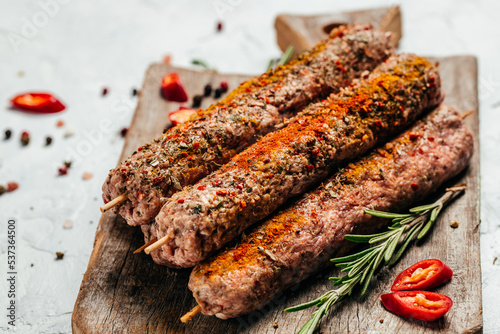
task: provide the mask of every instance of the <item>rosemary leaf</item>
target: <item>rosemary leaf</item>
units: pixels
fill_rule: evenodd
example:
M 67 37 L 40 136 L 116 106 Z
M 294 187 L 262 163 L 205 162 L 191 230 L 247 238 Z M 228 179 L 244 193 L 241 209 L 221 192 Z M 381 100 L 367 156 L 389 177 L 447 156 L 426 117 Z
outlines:
M 294 47 L 290 45 L 286 50 L 280 60 L 278 61 L 277 66 L 281 66 L 287 64 L 288 62 L 289 61 L 294 49 Z
M 392 219 L 397 218 L 404 218 L 409 217 L 412 215 L 410 214 L 404 214 L 392 213 L 374 210 L 368 209 L 367 210 L 366 208 L 365 213 L 376 217 Z
M 367 249 L 358 253 L 342 257 L 331 259 L 330 261 L 334 263 L 340 262 L 344 262 L 353 260 L 358 258 L 362 256 L 371 251 L 370 249 Z

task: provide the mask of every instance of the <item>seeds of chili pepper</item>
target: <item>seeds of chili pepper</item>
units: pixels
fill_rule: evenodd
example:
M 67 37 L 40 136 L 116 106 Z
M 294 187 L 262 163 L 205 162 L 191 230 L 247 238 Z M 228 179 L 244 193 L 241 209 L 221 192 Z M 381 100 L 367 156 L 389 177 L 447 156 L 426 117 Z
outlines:
M 206 84 L 208 85 L 205 85 L 204 90 L 204 96 L 207 97 L 211 95 L 212 91 L 212 86 L 210 84 Z
M 14 191 L 19 188 L 19 187 L 18 183 L 14 182 L 8 182 L 7 185 L 7 192 L 11 192 Z
M 202 105 L 201 104 L 203 97 L 202 95 L 195 95 L 193 98 L 192 108 L 198 108 Z
M 11 135 L 12 135 L 12 131 L 10 129 L 6 129 L 8 130 L 5 130 L 5 135 L 4 139 L 6 140 L 10 139 Z
M 102 96 L 104 96 L 108 94 L 108 88 L 104 87 L 102 90 Z
M 58 170 L 58 174 L 62 176 L 63 175 L 67 175 L 68 171 L 69 170 L 65 167 L 60 167 Z
M 218 89 L 215 89 L 214 96 L 215 99 L 217 99 L 221 97 L 223 92 L 222 91 L 220 88 L 216 88 Z
M 59 120 L 56 122 L 56 126 L 59 127 L 65 126 L 64 125 L 64 121 L 63 120 Z
M 217 32 L 221 32 L 223 28 L 223 24 L 222 21 L 218 21 L 220 22 L 217 22 Z
M 28 132 L 24 131 L 23 131 L 21 135 L 21 142 L 23 146 L 24 146 L 28 145 L 30 140 L 30 136 Z
M 125 137 L 128 131 L 128 128 L 125 127 L 121 129 L 120 133 L 122 137 Z
M 53 137 L 47 136 L 45 139 L 45 145 L 48 146 L 51 144 L 53 139 L 51 138 Z

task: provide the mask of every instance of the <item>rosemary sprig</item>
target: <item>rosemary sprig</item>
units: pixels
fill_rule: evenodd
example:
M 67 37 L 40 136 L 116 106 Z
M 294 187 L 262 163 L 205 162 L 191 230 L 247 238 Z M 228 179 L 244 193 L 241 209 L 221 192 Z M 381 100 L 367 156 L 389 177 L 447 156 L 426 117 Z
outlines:
M 410 209 L 408 214 L 391 213 L 373 210 L 365 210 L 365 213 L 377 217 L 391 219 L 393 224 L 385 232 L 369 235 L 346 235 L 344 239 L 358 243 L 367 243 L 373 246 L 358 253 L 330 260 L 338 267 L 342 267 L 341 272 L 348 272 L 344 277 L 331 277 L 334 286 L 341 286 L 337 289 L 333 289 L 316 299 L 306 303 L 285 309 L 285 312 L 294 312 L 314 306 L 319 307 L 298 333 L 303 334 L 312 334 L 318 325 L 322 317 L 327 313 L 331 306 L 345 297 L 351 295 L 356 285 L 362 285 L 361 296 L 365 294 L 372 276 L 381 264 L 392 266 L 398 261 L 413 239 L 421 239 L 428 233 L 444 206 L 463 192 L 466 188 L 465 183 L 446 189 L 446 193 L 434 203 L 416 207 Z
M 268 71 L 276 66 L 279 66 L 287 64 L 290 59 L 293 52 L 294 48 L 293 46 L 288 46 L 288 47 L 285 51 L 280 59 L 276 62 L 276 59 L 271 59 L 268 64 L 267 71 Z
M 206 70 L 211 70 L 216 71 L 216 69 L 211 67 L 204 61 L 200 59 L 192 59 L 191 63 L 194 65 L 197 65 L 202 67 Z

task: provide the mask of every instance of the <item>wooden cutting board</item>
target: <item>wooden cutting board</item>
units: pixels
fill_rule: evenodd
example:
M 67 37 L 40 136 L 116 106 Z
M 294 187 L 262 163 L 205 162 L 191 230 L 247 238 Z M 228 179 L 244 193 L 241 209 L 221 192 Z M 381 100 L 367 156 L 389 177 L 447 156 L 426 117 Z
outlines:
M 480 259 L 479 252 L 479 130 L 478 111 L 465 120 L 475 137 L 475 152 L 468 170 L 454 182 L 466 182 L 469 187 L 465 194 L 444 211 L 430 237 L 416 247 L 412 248 L 394 268 L 381 270 L 371 282 L 368 295 L 361 299 L 356 295 L 335 306 L 321 324 L 321 333 L 346 333 L 350 332 L 371 333 L 389 332 L 400 333 L 421 333 L 428 332 L 465 333 L 480 332 L 482 328 Z M 315 310 L 311 309 L 296 313 L 284 314 L 283 309 L 317 297 L 332 287 L 327 277 L 338 275 L 336 268 L 327 269 L 281 294 L 263 309 L 237 319 L 225 320 L 199 315 L 184 325 L 178 318 L 196 305 L 187 285 L 190 269 L 177 270 L 155 265 L 148 255 L 131 253 L 144 243 L 140 229 L 127 226 L 123 219 L 108 212 L 102 216 L 98 226 L 93 250 L 72 315 L 73 333 L 296 333 Z M 388 291 L 397 272 L 424 258 L 438 258 L 446 262 L 456 272 L 453 281 L 437 290 L 451 297 L 455 304 L 443 319 L 430 323 L 404 319 L 387 312 L 380 303 L 379 295 Z M 178 108 L 178 104 L 166 102 L 159 94 L 161 78 L 167 73 L 174 71 L 178 73 L 190 96 L 203 93 L 204 84 L 211 83 L 215 86 L 222 80 L 228 81 L 230 89 L 235 88 L 246 76 L 193 71 L 155 63 L 147 71 L 136 111 L 127 135 L 120 161 L 125 159 L 139 146 L 159 136 L 168 122 L 167 113 Z M 478 110 L 477 87 L 477 62 L 473 56 L 439 58 L 446 101 L 463 112 L 471 109 Z M 460 228 L 452 229 L 447 223 L 457 220 Z M 204 99 L 202 107 L 208 106 L 214 99 Z

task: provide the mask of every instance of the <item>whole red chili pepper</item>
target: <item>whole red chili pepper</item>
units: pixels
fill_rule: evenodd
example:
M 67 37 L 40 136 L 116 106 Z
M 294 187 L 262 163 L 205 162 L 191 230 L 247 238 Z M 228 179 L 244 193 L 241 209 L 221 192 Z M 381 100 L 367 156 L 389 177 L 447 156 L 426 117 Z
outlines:
M 36 93 L 35 92 L 18 95 L 11 99 L 11 103 L 13 107 L 32 112 L 39 113 L 56 113 L 61 111 L 66 108 L 59 100 L 52 95 L 48 93 Z

